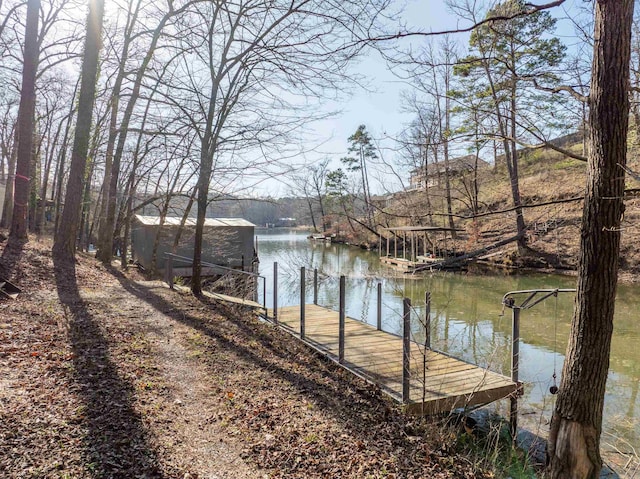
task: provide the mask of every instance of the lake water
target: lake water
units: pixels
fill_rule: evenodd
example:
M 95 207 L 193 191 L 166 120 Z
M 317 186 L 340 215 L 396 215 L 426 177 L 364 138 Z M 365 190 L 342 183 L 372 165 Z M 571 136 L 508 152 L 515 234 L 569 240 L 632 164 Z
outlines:
M 308 241 L 306 231 L 272 230 L 256 230 L 261 274 L 267 278 L 266 305 L 273 306 L 273 263 L 278 262 L 278 306 L 300 304 L 300 267 L 306 267 L 307 303 L 313 301 L 313 269 L 318 268 L 319 280 L 318 304 L 338 310 L 338 283 L 340 274 L 346 276 L 346 311 L 348 316 L 376 325 L 377 285 L 382 283 L 383 329 L 396 334 L 401 334 L 402 298 L 407 296 L 412 302 L 412 331 L 414 340 L 422 341 L 424 337 L 425 292 L 431 292 L 431 335 L 432 347 L 510 376 L 511 309 L 503 310 L 501 302 L 504 294 L 510 291 L 543 288 L 575 288 L 575 278 L 553 275 L 506 276 L 502 275 L 477 275 L 457 273 L 431 273 L 413 276 L 399 273 L 382 265 L 376 253 L 349 246 Z M 520 378 L 525 384 L 525 393 L 520 403 L 520 424 L 546 436 L 555 398 L 549 392 L 555 369 L 559 385 L 573 306 L 573 293 L 550 298 L 531 309 L 521 311 Z M 637 324 L 640 313 L 640 299 L 637 285 L 619 285 L 610 367 L 605 404 L 602 444 L 603 453 L 618 453 L 640 454 L 640 401 L 638 394 L 640 383 L 640 329 Z M 508 415 L 508 400 L 496 404 L 497 411 L 504 416 Z

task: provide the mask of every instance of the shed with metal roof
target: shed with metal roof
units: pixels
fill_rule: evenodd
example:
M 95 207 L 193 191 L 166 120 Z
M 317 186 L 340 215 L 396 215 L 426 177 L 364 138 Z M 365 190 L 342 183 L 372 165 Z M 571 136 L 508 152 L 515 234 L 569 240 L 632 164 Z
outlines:
M 166 217 L 163 222 L 159 216 L 151 216 L 135 215 L 132 227 L 131 241 L 134 258 L 146 269 L 160 272 L 164 271 L 164 253 L 172 253 L 192 259 L 194 249 L 196 220 L 192 218 L 187 219 L 181 232 L 177 246 L 174 251 L 174 242 L 179 232 L 182 218 L 178 217 Z M 256 254 L 254 247 L 254 233 L 255 225 L 242 218 L 205 218 L 202 252 L 202 261 L 208 263 L 234 268 L 241 268 L 245 270 L 250 270 Z M 181 276 L 190 276 L 190 268 L 181 268 L 180 272 L 174 271 Z M 156 264 L 154 268 L 154 258 Z

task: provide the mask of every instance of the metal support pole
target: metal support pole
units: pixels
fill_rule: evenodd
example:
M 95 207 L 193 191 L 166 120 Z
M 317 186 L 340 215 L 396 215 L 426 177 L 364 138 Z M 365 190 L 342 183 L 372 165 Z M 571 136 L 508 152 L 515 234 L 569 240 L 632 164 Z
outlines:
M 318 304 L 318 272 L 317 268 L 314 268 L 314 286 L 313 295 L 314 293 L 313 300 L 313 304 L 316 305 Z
M 382 283 L 379 282 L 377 285 L 377 330 L 382 330 Z
M 345 281 L 345 276 L 341 274 L 340 278 L 339 287 L 339 363 L 342 364 L 344 360 L 345 338 L 345 309 L 346 311 L 345 302 L 345 288 L 346 290 Z
M 274 261 L 273 266 L 274 270 L 273 271 L 273 315 L 274 323 L 278 324 L 277 323 L 278 313 L 277 315 L 278 305 L 278 263 Z
M 301 280 L 300 287 L 300 338 L 303 339 L 305 338 L 305 300 L 306 296 L 305 285 L 305 267 L 301 267 L 300 274 L 300 282 Z
M 403 303 L 403 345 L 402 368 L 402 400 L 403 404 L 408 404 L 410 400 L 410 318 L 411 302 L 409 298 L 404 298 Z
M 431 320 L 430 316 L 431 296 L 431 292 L 425 292 L 425 311 L 426 309 L 425 316 L 425 345 L 429 348 L 431 348 Z
M 519 358 L 520 314 L 520 308 L 517 307 L 513 307 L 512 312 L 512 347 L 511 370 L 511 378 L 513 382 L 518 383 L 519 377 Z M 518 400 L 517 393 L 515 393 L 510 399 L 510 429 L 512 440 L 516 442 L 517 434 L 518 408 Z

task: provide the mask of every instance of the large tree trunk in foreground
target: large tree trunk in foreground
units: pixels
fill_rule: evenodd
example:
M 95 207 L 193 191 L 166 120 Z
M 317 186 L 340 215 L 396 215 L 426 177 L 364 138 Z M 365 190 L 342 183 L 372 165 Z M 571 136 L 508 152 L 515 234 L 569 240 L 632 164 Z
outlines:
M 29 206 L 30 178 L 31 163 L 33 155 L 33 143 L 35 104 L 35 85 L 38 61 L 38 18 L 40 6 L 40 0 L 29 0 L 27 4 L 27 15 L 25 35 L 24 59 L 22 77 L 22 85 L 18 117 L 18 127 L 17 160 L 14 184 L 13 212 L 10 235 L 13 239 L 22 240 L 27 240 L 27 215 Z
M 78 105 L 78 114 L 72 152 L 70 169 L 61 221 L 61 226 L 56 235 L 53 251 L 60 259 L 72 259 L 75 255 L 76 240 L 78 235 L 88 152 L 92 121 L 93 106 L 96 88 L 97 73 L 104 9 L 104 0 L 90 0 L 81 76 L 81 81 Z
M 630 46 L 633 0 L 597 0 L 595 7 L 595 38 L 590 96 L 588 173 L 586 194 L 583 211 L 576 301 L 568 347 L 556 407 L 553 415 L 549 444 L 549 472 L 551 478 L 596 479 L 603 465 L 599 451 L 606 380 L 608 372 L 618 268 L 620 237 L 620 226 L 624 208 L 623 198 L 629 106 L 628 99 Z

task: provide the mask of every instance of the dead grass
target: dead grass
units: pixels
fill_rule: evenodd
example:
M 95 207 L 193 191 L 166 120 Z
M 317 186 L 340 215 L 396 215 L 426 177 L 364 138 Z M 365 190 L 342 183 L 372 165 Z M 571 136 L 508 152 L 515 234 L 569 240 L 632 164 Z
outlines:
M 497 266 L 503 266 L 542 269 L 546 271 L 573 272 L 577 266 L 582 200 L 552 204 L 557 201 L 583 197 L 586 183 L 586 163 L 549 150 L 537 150 L 520 159 L 520 190 L 524 211 L 524 217 L 529 229 L 527 239 L 532 251 L 528 257 L 519 257 L 515 252 L 515 244 L 502 248 L 502 255 L 492 257 L 491 261 Z M 462 189 L 459 180 L 454 180 L 452 189 L 456 198 L 454 212 L 458 217 L 455 226 L 465 230 L 455 245 L 457 251 L 469 251 L 490 245 L 515 234 L 515 213 L 511 210 L 512 204 L 510 187 L 504 164 L 480 173 L 480 214 L 495 212 L 499 213 L 481 217 L 474 221 L 462 218 L 471 214 L 466 201 L 461 200 Z M 636 246 L 640 238 L 640 199 L 632 198 L 627 200 L 622 232 L 620 279 L 626 282 L 640 281 L 640 253 Z M 640 172 L 640 158 L 635 149 L 630 149 L 628 165 L 632 171 Z M 434 205 L 443 205 L 444 192 L 434 189 L 430 191 Z M 640 188 L 640 181 L 631 175 L 627 175 L 627 188 Z M 570 149 L 581 154 L 581 145 L 575 145 Z

